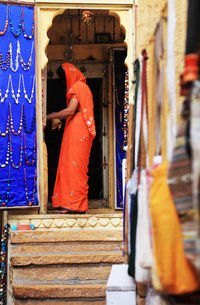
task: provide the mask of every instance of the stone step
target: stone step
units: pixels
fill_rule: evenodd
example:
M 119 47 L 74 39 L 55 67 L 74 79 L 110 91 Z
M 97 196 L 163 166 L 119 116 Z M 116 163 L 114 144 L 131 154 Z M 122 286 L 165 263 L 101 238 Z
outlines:
M 106 305 L 106 301 L 105 298 L 100 298 L 100 300 L 90 299 L 85 299 L 87 298 L 80 300 L 71 300 L 67 299 L 63 300 L 59 299 L 58 300 L 46 299 L 41 301 L 39 300 L 16 300 L 14 304 L 17 305 Z
M 88 242 L 93 241 L 97 242 L 102 241 L 123 241 L 123 237 L 122 230 L 81 230 L 67 231 L 69 230 L 63 231 L 56 231 L 50 230 L 36 231 L 11 231 L 10 240 L 11 244 L 35 243 L 47 243 L 70 242 L 81 242 L 83 241 Z
M 45 254 L 31 255 L 33 254 L 15 255 L 11 256 L 11 265 L 14 266 L 19 266 L 40 265 L 44 265 L 77 264 L 85 264 L 90 263 L 88 264 L 105 263 L 110 263 L 115 264 L 124 262 L 123 261 L 123 257 L 121 252 L 114 253 L 93 253 L 89 252 L 91 253 L 85 253 L 79 254 L 73 253 L 53 254 L 55 253 L 49 254 Z
M 106 251 L 109 252 L 118 251 L 122 251 L 122 242 L 112 241 L 99 242 L 93 241 L 88 242 L 80 241 L 80 242 L 54 243 L 41 244 L 37 243 L 25 244 L 12 244 L 11 247 L 11 255 L 16 254 L 33 253 L 31 254 L 44 253 L 52 253 L 52 249 L 55 254 L 59 253 L 78 252 L 87 252 L 91 251 L 96 252 Z
M 107 264 L 87 265 L 82 264 L 77 266 L 78 265 L 72 266 L 73 265 L 65 266 L 61 266 L 60 268 L 57 266 L 53 266 L 21 267 L 13 268 L 12 275 L 12 285 L 21 284 L 30 284 L 34 285 L 39 284 L 72 284 L 85 283 L 90 281 L 97 282 L 97 281 L 106 282 L 110 273 L 111 269 L 111 265 Z
M 71 297 L 73 301 L 74 298 L 80 299 L 78 298 L 105 298 L 106 292 L 106 284 L 93 284 L 71 285 L 28 285 L 24 284 L 22 285 L 13 285 L 13 294 L 16 299 L 45 299 L 49 298 L 54 299 L 61 299 L 68 298 L 70 301 Z

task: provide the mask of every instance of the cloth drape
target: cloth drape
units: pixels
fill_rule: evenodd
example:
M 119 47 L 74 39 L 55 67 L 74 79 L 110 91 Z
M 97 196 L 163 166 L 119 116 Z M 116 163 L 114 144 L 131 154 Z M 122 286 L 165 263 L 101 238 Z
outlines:
M 173 294 L 178 294 L 191 292 L 196 290 L 199 286 L 197 275 L 194 269 L 185 256 L 183 247 L 180 223 L 172 197 L 167 182 L 167 175 L 168 165 L 166 161 L 158 167 L 152 170 L 153 181 L 151 185 L 150 194 L 150 207 L 152 223 L 153 243 L 153 249 L 157 272 L 163 288 L 163 292 Z
M 65 72 L 67 87 L 66 101 L 68 106 L 70 100 L 73 95 L 76 95 L 79 105 L 76 113 L 67 119 L 63 136 L 61 148 L 57 173 L 52 200 L 54 207 L 60 207 L 70 209 L 70 210 L 82 212 L 88 210 L 88 183 L 87 185 L 88 177 L 87 173 L 88 171 L 89 158 L 93 139 L 96 135 L 93 108 L 93 98 L 90 90 L 86 83 L 85 77 L 83 75 L 78 69 L 69 63 L 66 63 L 61 66 Z
M 193 208 L 196 212 L 193 219 L 193 223 L 196 230 L 195 234 L 193 236 L 193 241 L 195 245 L 191 252 L 192 252 L 193 256 L 191 260 L 194 264 L 197 269 L 199 274 L 200 279 L 200 80 L 194 82 L 191 94 L 191 123 L 190 128 L 191 142 L 191 146 L 193 161 L 192 167 L 193 185 L 193 198 L 192 202 L 193 204 Z
M 151 247 L 150 234 L 149 228 L 150 228 L 149 222 L 148 201 L 147 184 L 147 180 L 146 171 L 142 170 L 141 174 L 140 183 L 138 190 L 138 219 L 137 223 L 136 242 L 136 267 L 135 278 L 136 282 L 143 283 L 150 283 L 151 279 L 152 256 L 152 251 Z

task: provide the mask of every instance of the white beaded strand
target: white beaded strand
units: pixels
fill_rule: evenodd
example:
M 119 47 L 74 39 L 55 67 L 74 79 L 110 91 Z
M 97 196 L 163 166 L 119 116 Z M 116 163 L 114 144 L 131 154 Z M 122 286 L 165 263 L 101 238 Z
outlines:
M 5 94 L 3 97 L 1 89 L 0 90 L 0 101 L 3 103 L 6 97 L 7 98 L 8 97 L 9 89 L 10 81 L 10 77 L 8 80 L 7 88 L 5 92 Z
M 12 96 L 15 101 L 16 104 L 19 104 L 20 93 L 21 89 L 20 90 L 21 84 L 21 80 L 22 76 L 20 73 L 19 78 L 18 91 L 16 95 L 15 95 L 13 87 L 11 75 L 9 75 L 10 82 L 11 84 L 11 88 Z
M 18 70 L 19 66 L 19 60 L 20 50 L 20 46 L 18 42 L 19 42 L 18 40 L 17 45 L 17 51 L 15 61 L 15 69 L 13 66 L 13 57 L 12 50 L 12 46 L 11 42 L 9 45 L 10 53 L 10 67 L 14 73 L 15 72 Z
M 4 168 L 8 165 L 9 161 L 10 151 L 10 146 L 9 135 L 8 137 L 8 143 L 6 156 L 6 160 L 4 164 L 1 164 L 0 162 L 0 168 Z
M 22 68 L 26 71 L 28 71 L 31 67 L 32 61 L 32 57 L 34 44 L 34 40 L 33 39 L 31 50 L 30 56 L 28 61 L 26 64 L 24 61 L 21 54 L 21 50 L 19 41 L 18 40 L 19 47 L 20 61 Z
M 25 99 L 29 102 L 30 105 L 31 103 L 34 95 L 35 81 L 35 77 L 34 75 L 32 89 L 31 91 L 31 95 L 29 99 L 28 97 L 25 86 L 24 80 L 24 76 L 22 74 L 22 78 L 23 90 Z

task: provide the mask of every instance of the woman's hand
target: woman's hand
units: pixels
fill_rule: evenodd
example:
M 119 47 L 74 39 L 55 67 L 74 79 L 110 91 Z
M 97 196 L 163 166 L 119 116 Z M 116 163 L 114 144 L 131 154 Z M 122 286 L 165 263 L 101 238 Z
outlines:
M 53 119 L 51 120 L 52 124 L 52 128 L 50 129 L 54 130 L 56 129 L 60 130 L 62 125 L 62 122 L 58 119 Z

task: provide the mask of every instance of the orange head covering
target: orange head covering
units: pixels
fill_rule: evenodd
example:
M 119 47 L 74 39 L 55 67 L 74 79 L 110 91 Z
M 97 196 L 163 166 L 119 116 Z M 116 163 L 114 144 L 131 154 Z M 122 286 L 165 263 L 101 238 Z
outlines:
M 67 85 L 67 104 L 68 104 L 73 94 L 77 96 L 78 101 L 80 105 L 80 109 L 83 114 L 83 116 L 89 131 L 93 138 L 96 134 L 95 126 L 93 110 L 93 97 L 91 92 L 87 84 L 86 85 L 86 80 L 84 76 L 76 67 L 69 63 L 65 63 L 61 65 L 63 66 L 62 67 L 65 72 L 66 81 Z
M 65 72 L 66 81 L 67 87 L 67 91 L 69 91 L 74 84 L 78 81 L 82 81 L 86 83 L 86 80 L 84 76 L 76 67 L 69 63 L 66 63 L 62 64 L 62 67 Z

